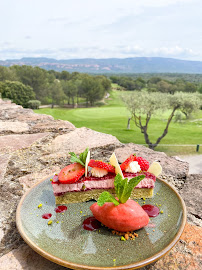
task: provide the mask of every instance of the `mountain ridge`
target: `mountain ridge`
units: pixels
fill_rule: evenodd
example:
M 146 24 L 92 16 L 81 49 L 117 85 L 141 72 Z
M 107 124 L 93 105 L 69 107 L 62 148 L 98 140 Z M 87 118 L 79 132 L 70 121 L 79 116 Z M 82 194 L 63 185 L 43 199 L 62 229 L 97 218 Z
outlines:
M 202 61 L 184 60 L 172 58 L 154 57 L 140 57 L 118 58 L 92 58 L 70 59 L 58 59 L 43 57 L 25 57 L 20 59 L 16 59 L 0 60 L 0 65 L 4 66 L 21 65 L 26 65 L 37 66 L 49 70 L 54 69 L 52 70 L 60 71 L 65 70 L 70 72 L 79 71 L 77 72 L 96 73 L 185 73 L 202 74 Z

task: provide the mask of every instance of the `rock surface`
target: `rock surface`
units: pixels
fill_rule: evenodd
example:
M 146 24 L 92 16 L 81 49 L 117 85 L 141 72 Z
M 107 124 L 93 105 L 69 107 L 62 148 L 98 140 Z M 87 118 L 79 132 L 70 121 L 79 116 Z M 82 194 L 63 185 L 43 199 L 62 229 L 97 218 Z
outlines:
M 83 127 L 76 129 L 69 121 L 55 120 L 50 116 L 35 114 L 31 109 L 24 109 L 20 106 L 7 102 L 0 101 L 0 194 L 1 198 L 0 203 L 0 253 L 2 257 L 0 259 L 0 269 L 36 269 L 40 270 L 45 269 L 66 269 L 48 261 L 37 254 L 24 243 L 16 229 L 15 222 L 15 216 L 17 204 L 24 193 L 33 185 L 44 177 L 54 172 L 58 172 L 63 167 L 69 163 L 69 156 L 68 152 L 73 151 L 77 153 L 81 152 L 88 146 L 91 151 L 91 157 L 97 159 L 101 157 L 107 162 L 114 150 L 121 163 L 131 152 L 146 158 L 150 161 L 159 160 L 163 167 L 163 171 L 162 178 L 172 184 L 180 192 L 186 203 L 188 212 L 188 224 L 180 242 L 173 249 L 169 254 L 160 260 L 155 265 L 146 267 L 143 269 L 199 269 L 199 248 L 202 242 L 198 242 L 196 235 L 201 234 L 201 211 L 199 207 L 199 202 L 201 195 L 201 175 L 194 176 L 188 174 L 188 163 L 169 157 L 163 153 L 153 151 L 143 146 L 132 144 L 122 144 L 113 136 L 97 132 Z M 188 237 L 191 232 L 193 237 Z

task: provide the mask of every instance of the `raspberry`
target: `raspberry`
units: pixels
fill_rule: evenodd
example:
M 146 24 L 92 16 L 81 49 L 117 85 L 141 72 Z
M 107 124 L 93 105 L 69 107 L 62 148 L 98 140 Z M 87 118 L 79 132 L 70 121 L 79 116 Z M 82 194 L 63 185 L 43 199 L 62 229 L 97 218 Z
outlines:
M 138 163 L 142 171 L 147 171 L 149 168 L 149 162 L 145 159 L 141 157 L 137 157 L 136 160 Z

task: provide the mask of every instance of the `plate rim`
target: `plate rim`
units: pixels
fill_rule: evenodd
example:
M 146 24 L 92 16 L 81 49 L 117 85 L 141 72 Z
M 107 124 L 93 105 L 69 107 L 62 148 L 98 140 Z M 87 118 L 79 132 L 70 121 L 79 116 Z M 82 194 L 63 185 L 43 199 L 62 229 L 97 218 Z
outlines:
M 156 178 L 162 182 L 170 188 L 175 194 L 178 198 L 181 204 L 183 213 L 182 218 L 182 222 L 176 235 L 172 241 L 162 250 L 154 255 L 144 260 L 134 263 L 121 266 L 103 267 L 91 266 L 73 263 L 62 259 L 55 256 L 45 251 L 34 243 L 26 234 L 23 229 L 22 223 L 20 217 L 21 207 L 27 195 L 37 186 L 46 181 L 46 180 L 54 175 L 52 172 L 51 174 L 44 177 L 30 188 L 21 198 L 18 204 L 16 212 L 16 223 L 17 229 L 19 233 L 25 242 L 36 252 L 43 257 L 59 265 L 73 269 L 80 270 L 119 270 L 134 269 L 138 269 L 145 266 L 150 264 L 158 260 L 167 254 L 176 244 L 179 240 L 184 230 L 186 224 L 187 218 L 187 213 L 186 206 L 184 201 L 180 195 L 174 187 L 162 179 L 158 177 Z

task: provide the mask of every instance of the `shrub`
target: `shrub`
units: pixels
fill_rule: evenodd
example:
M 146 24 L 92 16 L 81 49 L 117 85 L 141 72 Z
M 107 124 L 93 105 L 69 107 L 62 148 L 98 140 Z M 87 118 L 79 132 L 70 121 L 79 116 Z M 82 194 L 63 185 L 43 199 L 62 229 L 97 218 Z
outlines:
M 39 109 L 39 107 L 41 104 L 42 103 L 38 100 L 29 100 L 28 103 L 28 107 L 32 109 Z

